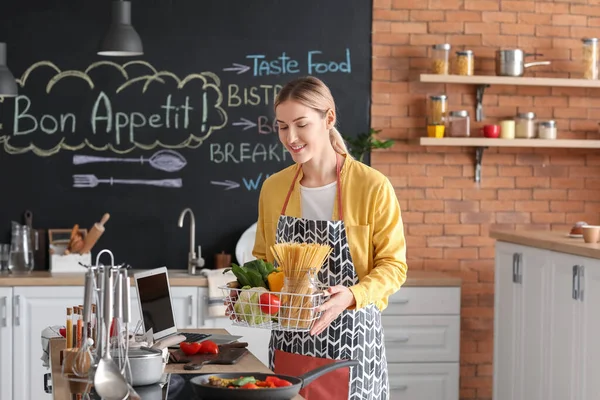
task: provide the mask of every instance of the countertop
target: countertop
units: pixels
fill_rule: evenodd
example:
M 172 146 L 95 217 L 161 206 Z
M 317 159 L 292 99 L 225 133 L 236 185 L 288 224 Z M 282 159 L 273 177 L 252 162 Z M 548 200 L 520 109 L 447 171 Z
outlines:
M 0 287 L 29 286 L 83 286 L 84 282 L 84 274 L 72 273 L 55 273 L 44 271 L 33 271 L 28 275 L 10 275 L 0 276 Z M 461 286 L 461 279 L 440 272 L 419 270 L 411 271 L 409 261 L 409 268 L 406 281 L 403 287 L 436 286 Z M 185 270 L 169 270 L 169 281 L 171 286 L 206 287 L 207 283 L 206 277 L 197 275 L 193 276 L 188 275 Z M 130 281 L 133 286 L 133 281 L 130 277 Z M 134 273 L 130 271 L 130 276 Z
M 548 231 L 511 231 L 499 230 L 490 232 L 490 237 L 500 241 L 507 242 L 532 247 L 591 258 L 600 259 L 600 243 L 593 244 L 584 242 L 583 238 L 572 238 L 568 236 L 568 232 Z
M 54 400 L 70 400 L 71 398 L 69 383 L 61 374 L 60 357 L 60 351 L 66 347 L 66 339 L 57 338 L 50 341 L 50 353 L 52 368 L 52 380 L 53 384 Z M 272 371 L 255 357 L 251 352 L 234 365 L 206 365 L 202 367 L 202 373 L 255 372 L 272 373 Z M 166 364 L 165 373 L 181 374 L 198 373 L 194 371 L 187 371 L 183 369 L 183 364 Z M 187 329 L 183 331 L 191 332 L 223 334 L 229 334 L 225 329 Z M 298 395 L 291 400 L 304 400 L 302 396 Z

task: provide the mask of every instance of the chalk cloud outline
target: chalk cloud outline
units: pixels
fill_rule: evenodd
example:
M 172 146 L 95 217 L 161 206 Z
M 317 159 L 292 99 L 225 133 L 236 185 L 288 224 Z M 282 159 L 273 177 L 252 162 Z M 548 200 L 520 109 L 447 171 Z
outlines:
M 66 78 L 84 79 L 92 91 L 95 86 L 89 72 L 100 67 L 111 67 L 117 69 L 126 81 L 117 88 L 116 94 L 138 82 L 144 82 L 142 93 L 146 92 L 151 82 L 166 84 L 164 77 L 173 79 L 177 84 L 176 89 L 181 90 L 189 82 L 199 79 L 203 82 L 202 89 L 206 90 L 211 89 L 216 91 L 217 95 L 216 101 L 211 107 L 216 110 L 222 119 L 222 123 L 217 125 L 210 124 L 206 133 L 202 136 L 198 136 L 191 132 L 187 138 L 179 143 L 173 145 L 162 143 L 159 139 L 149 144 L 145 144 L 134 141 L 131 147 L 124 149 L 117 149 L 110 143 L 103 146 L 95 146 L 86 139 L 78 145 L 70 145 L 65 142 L 66 138 L 62 138 L 57 145 L 49 149 L 43 149 L 32 143 L 25 147 L 15 147 L 10 144 L 10 134 L 4 134 L 0 136 L 0 143 L 7 154 L 23 154 L 31 151 L 38 156 L 47 157 L 58 153 L 62 150 L 71 151 L 77 151 L 87 147 L 96 151 L 110 151 L 117 154 L 126 154 L 136 149 L 151 150 L 158 147 L 167 149 L 198 148 L 216 131 L 225 127 L 228 121 L 227 111 L 222 107 L 223 101 L 223 94 L 220 87 L 221 82 L 218 76 L 212 72 L 192 73 L 187 75 L 182 79 L 172 72 L 166 71 L 159 71 L 149 62 L 141 60 L 130 61 L 122 65 L 108 60 L 103 60 L 90 64 L 84 71 L 76 70 L 68 70 L 62 71 L 57 65 L 50 61 L 40 61 L 31 65 L 16 81 L 20 87 L 25 87 L 28 78 L 36 69 L 45 67 L 53 69 L 56 73 L 48 82 L 46 86 L 46 93 L 50 94 L 57 83 Z M 142 65 L 147 67 L 152 73 L 142 76 L 131 77 L 126 68 L 134 65 Z M 0 103 L 4 103 L 4 97 L 0 95 Z

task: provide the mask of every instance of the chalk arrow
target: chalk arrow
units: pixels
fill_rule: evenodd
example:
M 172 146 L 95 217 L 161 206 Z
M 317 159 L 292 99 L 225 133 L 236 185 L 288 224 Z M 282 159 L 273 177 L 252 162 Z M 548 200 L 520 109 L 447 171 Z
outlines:
M 237 74 L 241 74 L 247 72 L 250 68 L 249 66 L 235 63 L 232 63 L 233 67 L 224 68 L 223 71 L 237 71 Z
M 244 126 L 243 130 L 245 131 L 246 130 L 257 126 L 257 124 L 249 120 L 244 118 L 240 118 L 240 122 L 235 122 L 231 124 L 234 126 Z
M 236 188 L 240 187 L 240 184 L 236 182 L 230 180 L 226 180 L 224 181 L 211 181 L 211 184 L 215 185 L 224 186 L 225 186 L 225 190 L 235 189 Z

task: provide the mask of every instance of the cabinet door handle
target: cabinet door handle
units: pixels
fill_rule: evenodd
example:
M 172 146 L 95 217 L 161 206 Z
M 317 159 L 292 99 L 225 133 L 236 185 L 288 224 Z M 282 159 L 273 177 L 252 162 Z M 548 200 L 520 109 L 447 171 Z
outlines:
M 191 295 L 188 296 L 189 305 L 188 309 L 189 309 L 188 321 L 188 325 L 191 326 L 192 326 L 193 322 L 193 296 Z
M 522 267 L 522 255 L 521 253 L 517 253 L 517 283 L 523 284 L 522 283 L 523 274 Z
M 408 334 L 401 337 L 395 338 L 390 339 L 391 342 L 401 343 L 405 343 L 409 341 L 410 337 Z
M 517 253 L 513 253 L 512 268 L 512 279 L 513 283 L 517 283 L 518 258 L 518 254 Z
M 7 327 L 7 297 L 5 296 L 1 298 L 2 302 L 1 308 L 2 314 L 2 319 L 0 323 L 0 327 Z
M 14 299 L 14 306 L 13 311 L 14 323 L 15 327 L 20 325 L 20 297 L 18 294 Z
M 573 265 L 572 269 L 573 273 L 572 284 L 572 297 L 574 300 L 578 300 L 579 296 L 578 289 L 579 284 L 578 279 L 578 270 L 579 270 L 577 265 Z
M 391 391 L 403 391 L 407 390 L 408 386 L 409 385 L 392 385 L 390 388 Z
M 578 283 L 577 283 L 579 294 L 579 299 L 580 301 L 584 301 L 584 280 L 585 276 L 584 275 L 584 271 L 585 269 L 583 265 L 580 265 L 578 271 Z

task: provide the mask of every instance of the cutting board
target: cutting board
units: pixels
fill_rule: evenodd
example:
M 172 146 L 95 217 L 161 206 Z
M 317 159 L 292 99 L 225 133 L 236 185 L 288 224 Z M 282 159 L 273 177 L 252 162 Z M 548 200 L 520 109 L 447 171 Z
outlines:
M 197 354 L 188 356 L 179 349 L 171 352 L 170 363 L 188 363 L 201 364 L 207 361 L 207 364 L 236 364 L 242 357 L 248 353 L 247 348 L 224 348 L 220 349 L 219 354 Z

